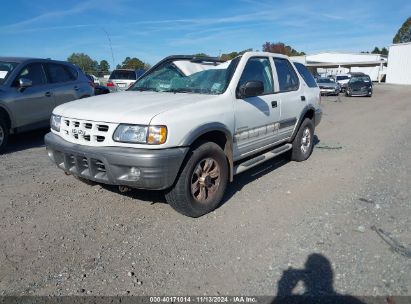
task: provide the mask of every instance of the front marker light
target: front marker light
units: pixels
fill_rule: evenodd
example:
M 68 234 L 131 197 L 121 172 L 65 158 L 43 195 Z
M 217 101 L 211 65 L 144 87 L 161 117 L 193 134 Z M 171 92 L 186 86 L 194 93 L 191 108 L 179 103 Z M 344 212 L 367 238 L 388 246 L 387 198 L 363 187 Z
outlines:
M 163 144 L 166 142 L 167 138 L 167 127 L 165 126 L 149 126 L 147 143 L 149 144 L 156 145 Z
M 50 123 L 51 129 L 57 132 L 60 132 L 61 120 L 61 116 L 56 115 L 52 114 L 50 119 Z

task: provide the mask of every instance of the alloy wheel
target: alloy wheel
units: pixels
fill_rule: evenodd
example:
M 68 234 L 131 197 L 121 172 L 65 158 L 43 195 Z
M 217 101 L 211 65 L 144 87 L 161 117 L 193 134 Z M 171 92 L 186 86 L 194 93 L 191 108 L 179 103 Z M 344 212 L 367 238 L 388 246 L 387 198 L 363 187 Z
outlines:
M 212 158 L 205 158 L 198 163 L 193 172 L 191 179 L 191 193 L 193 197 L 197 202 L 201 203 L 205 203 L 213 199 L 216 194 L 220 184 L 221 179 L 220 168 L 216 160 Z

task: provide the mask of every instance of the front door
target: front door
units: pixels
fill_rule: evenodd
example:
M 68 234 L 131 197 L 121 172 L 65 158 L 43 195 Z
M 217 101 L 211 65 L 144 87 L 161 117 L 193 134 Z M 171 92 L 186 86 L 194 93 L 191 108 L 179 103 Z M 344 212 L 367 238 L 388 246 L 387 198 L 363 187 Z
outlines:
M 263 149 L 276 141 L 276 135 L 280 118 L 280 104 L 274 92 L 273 72 L 269 57 L 251 57 L 246 64 L 238 84 L 237 89 L 246 82 L 251 81 L 261 81 L 264 85 L 264 92 L 259 96 L 240 99 L 236 99 L 234 104 L 235 114 L 234 154 L 234 160 L 246 157 L 254 152 Z
M 49 121 L 52 111 L 55 106 L 55 101 L 48 85 L 46 75 L 42 63 L 31 63 L 22 68 L 15 80 L 14 80 L 10 91 L 12 100 L 14 100 L 11 106 L 13 109 L 13 113 L 16 113 L 15 118 L 17 127 L 28 126 L 39 126 L 46 125 Z M 32 81 L 32 86 L 24 89 L 19 89 L 19 80 L 23 78 Z

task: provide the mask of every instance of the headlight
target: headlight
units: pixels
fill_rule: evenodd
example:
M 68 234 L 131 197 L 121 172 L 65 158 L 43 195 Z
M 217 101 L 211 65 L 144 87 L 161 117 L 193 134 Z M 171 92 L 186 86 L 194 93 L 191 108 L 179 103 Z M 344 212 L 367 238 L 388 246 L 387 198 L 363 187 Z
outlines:
M 52 114 L 50 119 L 50 123 L 51 129 L 57 132 L 60 132 L 61 120 L 61 116 L 56 115 Z
M 156 145 L 165 143 L 167 136 L 167 128 L 164 126 L 155 126 L 133 125 L 126 125 L 120 124 L 115 131 L 113 136 L 113 140 L 119 142 L 134 143 L 147 144 L 151 144 Z

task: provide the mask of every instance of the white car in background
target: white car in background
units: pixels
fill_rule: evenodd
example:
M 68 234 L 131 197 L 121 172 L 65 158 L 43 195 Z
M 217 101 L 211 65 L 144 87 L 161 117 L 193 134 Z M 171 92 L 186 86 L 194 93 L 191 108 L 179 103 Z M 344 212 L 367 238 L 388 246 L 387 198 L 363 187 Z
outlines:
M 137 79 L 144 73 L 144 70 L 140 69 L 141 70 L 125 69 L 115 69 L 117 70 L 113 70 L 110 76 L 106 86 L 108 87 L 111 92 L 116 91 L 123 91 L 127 89 L 134 84 Z
M 347 74 L 339 74 L 334 76 L 335 81 L 340 85 L 342 93 L 343 92 L 345 92 L 347 87 L 347 85 L 349 81 L 351 78 L 351 76 Z

